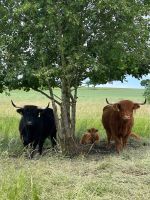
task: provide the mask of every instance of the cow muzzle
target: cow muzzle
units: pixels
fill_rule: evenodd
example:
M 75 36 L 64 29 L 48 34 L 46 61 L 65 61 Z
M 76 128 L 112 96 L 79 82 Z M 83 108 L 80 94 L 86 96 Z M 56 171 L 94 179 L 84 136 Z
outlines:
M 131 118 L 131 116 L 129 115 L 126 115 L 122 116 L 122 119 L 125 120 L 130 120 Z
M 29 126 L 32 126 L 33 124 L 33 122 L 32 121 L 28 121 L 25 123 Z

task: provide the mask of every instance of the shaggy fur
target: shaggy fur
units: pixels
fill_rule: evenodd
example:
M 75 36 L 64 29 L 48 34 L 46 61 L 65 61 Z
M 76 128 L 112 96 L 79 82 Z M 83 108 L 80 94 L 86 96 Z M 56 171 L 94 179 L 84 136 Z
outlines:
M 96 144 L 99 143 L 100 139 L 99 134 L 97 129 L 93 128 L 89 129 L 88 129 L 86 133 L 82 136 L 80 143 L 83 144 L 94 144 L 92 143 Z
M 108 143 L 108 148 L 110 145 L 110 140 L 112 140 L 112 138 L 115 142 L 116 149 L 118 153 L 122 148 L 126 146 L 128 137 L 131 136 L 138 138 L 138 136 L 131 131 L 134 123 L 133 112 L 135 110 L 141 107 L 140 106 L 140 105 L 129 100 L 123 100 L 117 103 L 105 106 L 103 110 L 102 121 L 104 127 L 106 131 Z

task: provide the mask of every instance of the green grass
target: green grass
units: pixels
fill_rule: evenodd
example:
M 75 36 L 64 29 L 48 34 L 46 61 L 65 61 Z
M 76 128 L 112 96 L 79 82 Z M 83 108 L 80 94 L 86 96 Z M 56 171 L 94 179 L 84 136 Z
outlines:
M 141 106 L 135 113 L 135 122 L 133 130 L 143 138 L 140 142 L 134 142 L 131 140 L 130 144 L 119 156 L 115 153 L 95 152 L 96 153 L 86 155 L 82 154 L 77 157 L 72 159 L 64 157 L 58 153 L 54 153 L 49 149 L 46 154 L 41 157 L 37 154 L 31 161 L 26 155 L 23 150 L 22 144 L 19 137 L 18 124 L 20 117 L 18 113 L 16 113 L 15 108 L 11 105 L 10 100 L 13 99 L 16 104 L 20 106 L 26 104 L 34 104 L 43 107 L 47 105 L 48 101 L 44 96 L 32 91 L 28 93 L 21 91 L 13 91 L 10 96 L 0 95 L 0 181 L 0 200 L 46 200 L 50 199 L 55 200 L 110 200 L 142 200 L 150 200 L 150 195 L 149 191 L 150 185 L 150 145 L 149 141 L 150 137 L 150 105 Z M 130 99 L 138 102 L 143 101 L 143 90 L 133 89 L 111 89 L 107 88 L 95 89 L 80 88 L 78 93 L 77 114 L 77 126 L 76 133 L 79 137 L 89 128 L 94 127 L 99 129 L 101 138 L 106 139 L 106 135 L 101 123 L 101 118 L 103 106 L 106 105 L 105 100 L 106 96 L 112 103 L 121 99 Z M 60 96 L 60 91 L 56 88 L 55 93 Z M 48 140 L 46 145 L 50 146 Z
M 28 172 L 28 170 L 20 169 L 16 170 L 14 167 L 14 166 L 9 167 L 8 169 L 7 165 L 6 167 L 4 162 L 5 169 L 3 169 L 3 173 L 1 170 L 0 177 L 1 184 L 0 191 L 0 199 L 3 200 L 27 200 L 25 199 L 32 200 L 39 200 L 40 198 L 40 189 L 38 185 L 34 180 L 32 174 Z M 7 162 L 12 165 L 14 164 L 9 162 L 11 161 Z M 6 160 L 5 161 L 6 163 Z
M 148 200 L 150 197 L 149 189 L 150 183 L 150 164 L 149 160 L 150 154 L 150 149 L 147 147 L 140 147 L 140 149 L 131 149 L 126 150 L 119 156 L 115 155 L 97 156 L 98 157 L 92 155 L 87 158 L 81 156 L 77 158 L 71 159 L 63 158 L 56 155 L 46 155 L 39 159 L 28 160 L 23 158 L 14 158 L 1 157 L 2 168 L 0 174 L 1 187 L 0 188 L 0 199 L 13 200 L 27 199 L 38 200 L 38 199 L 43 200 L 51 199 L 56 200 L 60 199 L 65 200 L 84 200 L 89 199 L 93 200 L 106 199 L 121 199 L 128 200 L 132 199 L 139 200 Z

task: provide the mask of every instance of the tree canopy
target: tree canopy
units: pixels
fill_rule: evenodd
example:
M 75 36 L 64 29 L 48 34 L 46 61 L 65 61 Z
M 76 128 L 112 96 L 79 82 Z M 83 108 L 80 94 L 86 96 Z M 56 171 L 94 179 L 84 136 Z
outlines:
M 61 85 L 60 77 L 65 76 L 70 86 L 80 85 L 82 80 L 88 77 L 98 83 L 105 83 L 114 80 L 122 80 L 126 74 L 131 74 L 136 77 L 138 77 L 149 72 L 150 66 L 150 53 L 148 41 L 149 39 L 149 18 L 145 16 L 149 15 L 149 1 L 142 1 L 126 0 L 116 1 L 107 0 L 93 1 L 78 0 L 56 1 L 52 0 L 42 1 L 2 0 L 0 9 L 2 17 L 1 20 L 1 73 L 0 80 L 4 80 L 6 86 L 10 89 L 21 88 L 23 87 L 27 89 L 33 87 L 35 88 L 47 85 L 47 79 L 53 87 Z
M 150 79 L 145 79 L 147 80 L 142 80 L 141 82 L 141 86 L 145 86 L 146 87 L 150 85 Z

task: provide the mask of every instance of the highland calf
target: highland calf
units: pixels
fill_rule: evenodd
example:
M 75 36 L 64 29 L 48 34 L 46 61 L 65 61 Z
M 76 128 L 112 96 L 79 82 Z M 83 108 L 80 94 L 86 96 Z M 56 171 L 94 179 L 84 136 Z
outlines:
M 104 127 L 106 131 L 108 143 L 108 148 L 110 145 L 110 141 L 113 140 L 115 141 L 115 144 L 117 152 L 119 153 L 119 152 L 122 148 L 126 146 L 128 137 L 131 135 L 131 136 L 136 137 L 136 135 L 131 131 L 133 126 L 134 120 L 133 115 L 133 111 L 141 107 L 140 106 L 140 105 L 144 105 L 146 102 L 146 98 L 144 102 L 145 103 L 135 103 L 129 100 L 124 100 L 117 102 L 119 103 L 110 104 L 106 98 L 106 102 L 110 105 L 105 106 L 103 109 L 102 122 Z
M 99 143 L 100 139 L 98 132 L 98 130 L 94 128 L 90 128 L 92 129 L 88 129 L 87 131 L 88 132 L 84 134 L 81 139 L 80 143 L 83 144 L 93 144 L 93 143 L 95 144 Z

